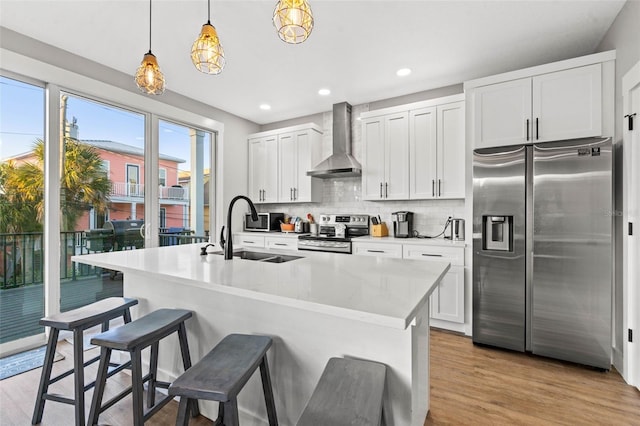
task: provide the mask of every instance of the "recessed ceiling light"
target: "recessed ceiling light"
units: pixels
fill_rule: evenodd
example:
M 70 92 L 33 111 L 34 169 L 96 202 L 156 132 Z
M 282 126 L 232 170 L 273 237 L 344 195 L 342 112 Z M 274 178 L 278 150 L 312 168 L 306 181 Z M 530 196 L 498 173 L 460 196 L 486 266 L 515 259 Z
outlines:
M 272 107 L 268 104 L 261 104 L 259 107 L 260 109 L 265 110 L 270 110 L 271 108 Z
M 332 92 L 328 89 L 325 88 L 321 89 L 318 92 L 319 95 L 326 96 L 330 94 Z
M 401 68 L 403 69 L 399 69 L 396 73 L 398 77 L 399 76 L 401 77 L 409 75 L 411 73 L 411 69 L 407 68 Z

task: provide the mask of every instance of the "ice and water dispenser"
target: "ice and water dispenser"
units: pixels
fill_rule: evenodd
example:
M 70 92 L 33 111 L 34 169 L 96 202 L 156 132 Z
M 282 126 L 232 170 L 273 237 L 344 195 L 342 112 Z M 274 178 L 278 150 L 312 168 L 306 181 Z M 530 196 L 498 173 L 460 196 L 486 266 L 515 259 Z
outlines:
M 483 216 L 483 250 L 502 251 L 513 251 L 513 216 Z

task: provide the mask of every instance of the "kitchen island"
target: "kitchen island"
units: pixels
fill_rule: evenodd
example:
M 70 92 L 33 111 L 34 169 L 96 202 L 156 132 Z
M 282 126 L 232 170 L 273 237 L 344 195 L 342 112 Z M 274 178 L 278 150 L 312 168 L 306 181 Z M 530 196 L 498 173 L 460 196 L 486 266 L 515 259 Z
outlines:
M 423 425 L 429 406 L 429 296 L 449 268 L 449 263 L 366 257 L 316 252 L 283 252 L 261 249 L 260 252 L 303 256 L 298 259 L 280 263 L 240 259 L 226 260 L 219 254 L 199 255 L 203 243 L 177 246 L 75 256 L 73 261 L 124 272 L 124 296 L 138 298 L 140 303 L 133 313 L 134 318 L 163 307 L 192 309 L 195 317 L 187 323 L 188 338 L 193 362 L 197 361 L 226 335 L 233 332 L 271 335 L 275 341 L 268 354 L 279 423 L 286 426 L 295 424 L 311 394 L 329 358 L 339 356 L 360 358 L 381 362 L 388 366 L 385 411 L 386 425 Z M 254 375 L 239 396 L 242 425 L 266 425 L 266 413 L 259 375 Z M 171 337 L 160 342 L 159 379 L 173 381 L 182 371 L 177 339 Z M 217 404 L 202 402 L 202 413 L 213 420 L 217 414 Z

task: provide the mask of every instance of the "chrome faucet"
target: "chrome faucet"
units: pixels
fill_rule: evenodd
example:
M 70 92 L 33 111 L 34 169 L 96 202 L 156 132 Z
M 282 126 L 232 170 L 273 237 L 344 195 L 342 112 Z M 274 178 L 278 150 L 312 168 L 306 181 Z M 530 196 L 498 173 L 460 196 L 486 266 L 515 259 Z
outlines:
M 255 207 L 252 201 L 247 196 L 239 195 L 232 199 L 228 207 L 226 229 L 226 239 L 225 236 L 225 226 L 222 227 L 220 235 L 220 245 L 224 251 L 224 259 L 228 260 L 232 259 L 233 255 L 232 232 L 232 212 L 234 204 L 239 199 L 245 199 L 249 205 L 251 212 L 251 217 L 253 221 L 257 221 L 259 218 Z

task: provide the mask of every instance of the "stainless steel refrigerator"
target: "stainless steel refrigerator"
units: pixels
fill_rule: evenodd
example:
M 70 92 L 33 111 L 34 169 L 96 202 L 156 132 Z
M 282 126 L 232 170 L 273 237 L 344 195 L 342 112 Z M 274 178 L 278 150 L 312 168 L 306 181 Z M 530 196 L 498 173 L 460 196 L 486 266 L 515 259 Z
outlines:
M 473 342 L 520 351 L 530 351 L 536 354 L 606 369 L 611 366 L 612 328 L 612 148 L 611 139 L 594 139 L 544 143 L 494 149 L 479 149 L 474 151 L 473 168 Z

